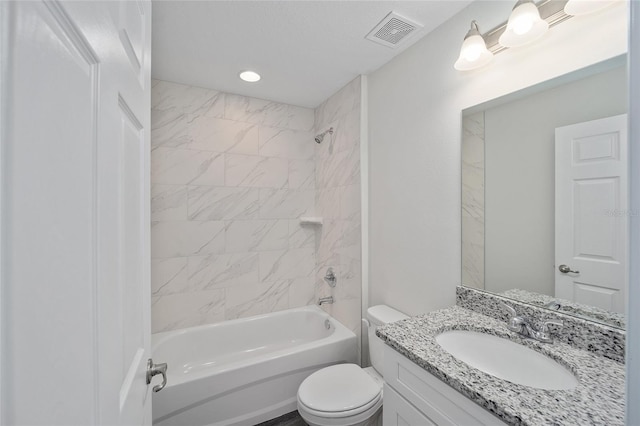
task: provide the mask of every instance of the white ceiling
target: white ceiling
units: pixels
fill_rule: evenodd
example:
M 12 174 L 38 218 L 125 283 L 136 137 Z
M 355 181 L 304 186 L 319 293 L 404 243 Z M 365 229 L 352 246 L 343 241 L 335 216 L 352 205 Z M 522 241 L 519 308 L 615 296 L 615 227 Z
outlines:
M 472 0 L 403 1 L 162 1 L 154 0 L 153 6 L 152 78 L 192 85 L 306 107 L 316 107 L 357 75 L 371 73 L 469 4 Z M 392 10 L 425 26 L 393 50 L 365 39 L 369 31 Z M 259 83 L 245 83 L 238 78 L 238 72 L 247 69 L 255 70 L 263 76 Z

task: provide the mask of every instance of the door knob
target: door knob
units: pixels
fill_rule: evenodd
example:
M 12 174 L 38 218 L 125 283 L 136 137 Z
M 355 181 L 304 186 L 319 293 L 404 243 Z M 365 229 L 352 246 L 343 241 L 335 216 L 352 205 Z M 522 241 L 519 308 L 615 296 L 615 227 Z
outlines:
M 573 270 L 568 266 L 564 264 L 558 266 L 558 268 L 560 272 L 565 274 L 568 273 L 574 273 L 578 274 L 580 272 L 577 270 Z
M 153 392 L 158 392 L 162 390 L 166 386 L 167 382 L 167 378 L 166 374 L 167 368 L 167 364 L 165 363 L 158 364 L 154 364 L 152 359 L 149 357 L 147 364 L 146 381 L 147 385 L 151 383 L 152 377 L 156 375 L 161 374 L 163 379 L 162 383 L 153 387 Z

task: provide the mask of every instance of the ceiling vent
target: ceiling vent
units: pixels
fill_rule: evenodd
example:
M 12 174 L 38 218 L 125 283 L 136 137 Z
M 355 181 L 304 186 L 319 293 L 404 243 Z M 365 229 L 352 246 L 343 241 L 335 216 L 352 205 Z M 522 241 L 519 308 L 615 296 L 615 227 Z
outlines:
M 403 40 L 407 40 L 415 31 L 423 27 L 423 26 L 404 17 L 393 12 L 391 12 L 374 28 L 373 28 L 365 38 L 388 47 L 393 48 L 397 47 Z

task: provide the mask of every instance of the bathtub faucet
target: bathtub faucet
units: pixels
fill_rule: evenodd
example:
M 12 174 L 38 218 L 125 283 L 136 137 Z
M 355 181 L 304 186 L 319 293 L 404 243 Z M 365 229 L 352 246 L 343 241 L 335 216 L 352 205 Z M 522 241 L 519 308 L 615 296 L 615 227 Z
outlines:
M 333 304 L 334 302 L 334 300 L 332 296 L 327 297 L 321 298 L 318 301 L 318 305 L 320 305 L 320 306 L 326 303 L 327 304 Z

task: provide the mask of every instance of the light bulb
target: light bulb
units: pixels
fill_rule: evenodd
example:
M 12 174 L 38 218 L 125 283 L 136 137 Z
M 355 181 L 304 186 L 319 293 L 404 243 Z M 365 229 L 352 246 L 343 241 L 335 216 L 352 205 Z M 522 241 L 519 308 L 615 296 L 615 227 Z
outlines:
M 261 76 L 257 73 L 253 71 L 248 70 L 240 73 L 239 74 L 240 79 L 247 82 L 256 82 L 260 80 Z
M 530 0 L 519 0 L 516 4 L 509 18 L 506 29 L 500 37 L 499 42 L 502 46 L 509 47 L 514 47 L 523 45 L 532 42 L 544 34 L 548 28 L 548 23 L 541 19 L 539 12 L 535 4 Z
M 481 67 L 488 63 L 493 58 L 493 54 L 487 49 L 486 44 L 478 29 L 476 22 L 474 20 L 471 24 L 471 28 L 465 37 L 465 38 L 461 47 L 460 55 L 454 66 L 458 70 L 469 70 Z

